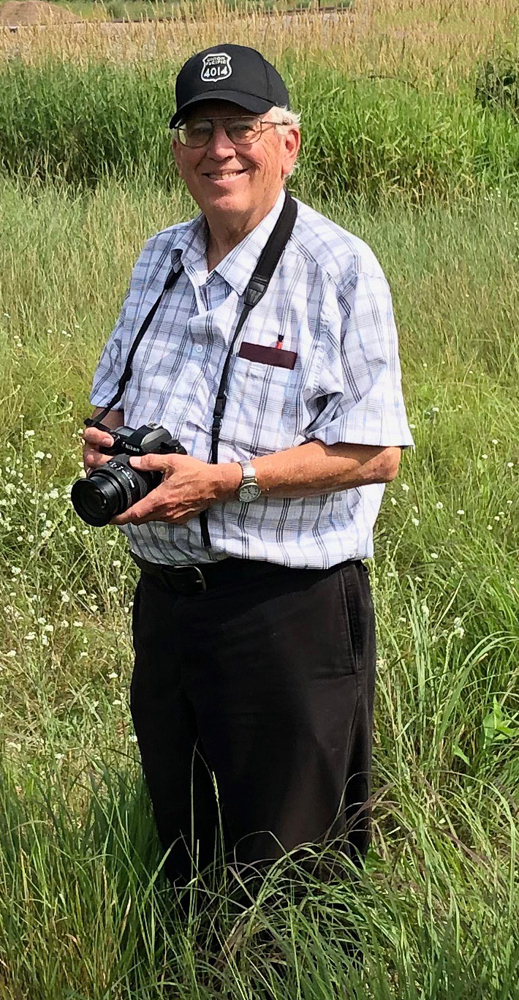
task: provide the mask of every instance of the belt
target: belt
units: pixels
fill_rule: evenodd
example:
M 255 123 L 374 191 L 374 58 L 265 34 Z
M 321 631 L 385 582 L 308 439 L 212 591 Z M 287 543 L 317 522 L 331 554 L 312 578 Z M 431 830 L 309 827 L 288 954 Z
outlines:
M 177 567 L 149 562 L 132 552 L 131 557 L 144 574 L 148 574 L 159 579 L 177 593 L 183 596 L 192 596 L 228 583 L 238 583 L 254 577 L 274 572 L 291 572 L 288 568 L 280 565 L 261 561 L 239 559 L 229 557 L 214 563 Z

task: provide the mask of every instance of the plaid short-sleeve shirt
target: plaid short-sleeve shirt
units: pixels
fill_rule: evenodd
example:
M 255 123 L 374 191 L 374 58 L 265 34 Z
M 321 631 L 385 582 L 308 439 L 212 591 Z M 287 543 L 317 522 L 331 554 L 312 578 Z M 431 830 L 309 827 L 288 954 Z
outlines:
M 407 446 L 413 444 L 403 404 L 397 338 L 389 288 L 378 261 L 367 245 L 300 201 L 294 230 L 263 299 L 250 313 L 233 352 L 219 451 L 219 462 L 249 459 L 315 440 L 381 446 Z M 146 315 L 161 292 L 168 270 L 176 263 L 181 272 L 175 285 L 165 294 L 133 361 L 133 374 L 121 402 L 126 424 L 136 427 L 151 421 L 165 426 L 196 459 L 209 460 L 210 432 L 215 398 L 227 350 L 243 304 L 244 290 L 283 205 L 283 192 L 264 220 L 208 274 L 206 256 L 206 224 L 203 215 L 158 233 L 147 242 L 135 266 L 120 317 L 102 353 L 94 379 L 90 402 L 102 408 L 114 395 L 130 346 Z M 177 565 L 206 562 L 229 556 L 269 561 L 295 567 L 327 568 L 347 559 L 370 557 L 373 552 L 372 532 L 383 494 L 383 484 L 298 499 L 263 497 L 247 505 L 234 500 L 212 505 L 208 513 L 212 549 L 203 549 L 198 518 L 183 526 L 157 522 L 123 528 L 134 551 L 146 560 Z M 281 333 L 284 349 L 298 354 L 292 370 L 237 356 L 242 343 L 274 347 Z

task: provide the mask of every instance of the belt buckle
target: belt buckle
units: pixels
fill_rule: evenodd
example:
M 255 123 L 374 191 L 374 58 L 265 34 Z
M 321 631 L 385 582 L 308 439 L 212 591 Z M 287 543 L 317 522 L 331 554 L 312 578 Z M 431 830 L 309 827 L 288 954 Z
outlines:
M 206 591 L 207 589 L 205 578 L 201 570 L 198 566 L 192 566 L 190 570 L 194 571 L 195 577 L 194 582 L 197 590 Z

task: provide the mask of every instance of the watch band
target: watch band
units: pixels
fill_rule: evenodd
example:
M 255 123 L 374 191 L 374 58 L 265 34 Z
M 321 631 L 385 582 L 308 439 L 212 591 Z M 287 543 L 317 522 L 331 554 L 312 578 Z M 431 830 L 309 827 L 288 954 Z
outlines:
M 244 460 L 239 462 L 242 469 L 242 485 L 244 480 L 256 480 L 256 475 L 254 467 L 250 460 Z

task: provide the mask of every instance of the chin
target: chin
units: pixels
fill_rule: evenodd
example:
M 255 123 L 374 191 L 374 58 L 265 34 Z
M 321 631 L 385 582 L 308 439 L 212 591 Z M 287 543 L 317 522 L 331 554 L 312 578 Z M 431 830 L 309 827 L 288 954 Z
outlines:
M 250 207 L 250 199 L 239 193 L 222 190 L 220 193 L 216 193 L 210 198 L 205 199 L 205 206 L 209 209 L 216 209 L 220 211 L 225 211 L 232 213 L 247 211 Z
M 246 210 L 250 207 L 252 202 L 250 185 L 248 175 L 246 174 L 241 178 L 227 184 L 214 185 L 210 183 L 200 185 L 199 193 L 201 206 L 205 205 L 209 208 L 226 208 L 230 211 L 241 211 Z

